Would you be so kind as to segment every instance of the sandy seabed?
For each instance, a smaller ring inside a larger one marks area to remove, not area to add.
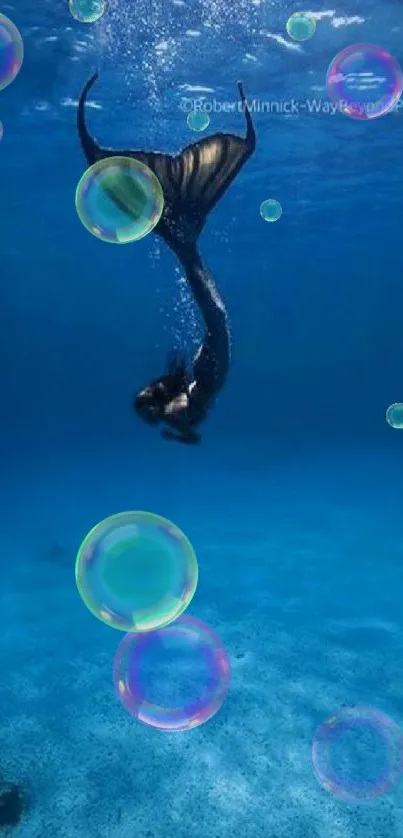
[[[311,764],[311,743],[315,727],[345,703],[376,705],[403,726],[402,669],[403,633],[402,610],[403,490],[397,481],[398,463],[380,456],[369,464],[369,451],[330,460],[325,454],[240,467],[199,459],[189,483],[189,452],[182,452],[171,473],[168,462],[179,456],[170,448],[163,468],[111,452],[53,458],[54,465],[29,463],[5,476],[0,489],[4,520],[0,549],[2,573],[0,653],[1,775],[24,786],[29,800],[22,822],[8,832],[15,838],[225,838],[361,838],[403,838],[403,782],[385,796],[363,806],[343,803],[318,786]],[[166,734],[139,724],[126,713],[114,695],[111,664],[120,635],[91,616],[80,599],[74,582],[74,554],[87,531],[106,515],[129,508],[148,509],[172,519],[190,537],[199,559],[199,586],[188,612],[210,624],[220,634],[230,656],[232,675],[230,693],[220,712],[205,725],[187,732]]]

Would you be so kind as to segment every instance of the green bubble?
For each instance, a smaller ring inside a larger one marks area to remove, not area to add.
[[[194,131],[199,132],[206,130],[210,123],[210,119],[209,114],[202,110],[198,109],[189,113],[187,117],[187,123],[189,128]]]
[[[273,199],[267,199],[261,204],[260,209],[260,215],[265,221],[272,222],[278,221],[282,214],[282,209],[281,205],[277,200]]]
[[[197,586],[198,568],[196,556],[190,543],[182,531],[167,519],[153,513],[129,511],[110,516],[95,526],[86,537],[81,545],[76,558],[75,572],[77,588],[84,603],[93,615],[106,624],[116,629],[127,632],[147,632],[168,625],[183,613],[192,599]]]
[[[69,9],[72,15],[77,21],[85,23],[93,23],[99,20],[103,15],[105,11],[105,0],[69,0]]]
[[[157,178],[149,168],[136,159],[126,157],[116,156],[100,160],[88,169],[81,178],[76,191],[76,207],[79,218],[86,229],[98,238],[109,243],[124,244],[139,240],[151,232],[157,224],[163,212],[164,198],[161,186]]]
[[[403,403],[394,403],[389,406],[386,412],[386,420],[390,426],[396,429],[403,429]]]
[[[290,37],[297,41],[306,41],[314,35],[316,28],[316,20],[310,13],[296,12],[289,17],[286,26],[287,32]]]

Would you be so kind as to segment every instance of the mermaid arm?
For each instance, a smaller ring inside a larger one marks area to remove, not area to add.
[[[170,402],[165,411],[165,420],[168,425],[168,429],[164,429],[161,434],[163,438],[178,441],[189,444],[195,444],[200,442],[200,437],[194,430],[192,426],[189,414],[190,401],[188,393],[182,393]]]

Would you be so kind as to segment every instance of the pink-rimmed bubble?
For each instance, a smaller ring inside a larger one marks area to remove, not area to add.
[[[4,15],[0,13],[0,90],[5,89],[15,79],[21,68],[24,56],[23,41],[20,32],[12,21]]]
[[[116,694],[127,711],[143,724],[165,731],[184,731],[201,725],[213,716],[221,707],[227,695],[230,681],[230,663],[224,647],[219,637],[208,625],[193,617],[184,614],[174,622],[163,628],[144,634],[127,634],[119,644],[114,661],[113,677]]]
[[[388,792],[398,782],[403,770],[403,736],[401,730],[392,719],[375,707],[352,705],[342,707],[317,728],[313,737],[312,750],[312,761],[315,774],[322,787],[340,799],[352,803],[365,803]]]
[[[376,45],[368,44],[355,44],[346,48],[337,54],[331,63],[327,73],[326,84],[329,96],[334,104],[341,113],[358,120],[371,120],[384,115],[394,109],[401,96],[403,88],[403,74],[400,66],[396,59],[385,50]]]

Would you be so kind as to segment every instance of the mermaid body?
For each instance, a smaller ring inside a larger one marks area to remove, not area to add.
[[[148,166],[158,178],[164,193],[164,210],[153,232],[161,237],[176,256],[183,267],[188,283],[205,324],[205,334],[189,368],[180,356],[173,355],[166,374],[159,377],[138,392],[133,405],[137,415],[150,425],[164,424],[162,432],[164,438],[194,445],[201,440],[197,429],[213,405],[226,380],[230,364],[230,337],[227,313],[212,276],[205,268],[197,248],[197,239],[202,231],[209,213],[230,185],[255,148],[255,133],[241,83],[238,86],[247,127],[245,139],[229,134],[215,134],[189,146],[176,156],[156,152],[103,150],[90,135],[85,124],[84,111],[86,95],[97,77],[96,73],[86,84],[80,97],[77,116],[77,126],[82,147],[89,165],[111,156],[133,157]]]

